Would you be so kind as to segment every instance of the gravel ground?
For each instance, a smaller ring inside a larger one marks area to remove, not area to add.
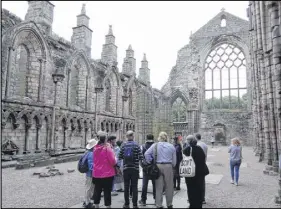
[[[2,169],[2,208],[25,208],[29,207],[36,208],[44,208],[48,207],[57,208],[63,208],[72,206],[78,202],[82,202],[84,193],[83,189],[84,187],[84,175],[79,173],[77,170],[73,173],[67,173],[67,168],[76,169],[77,167],[77,162],[72,162],[68,163],[58,164],[54,165],[61,171],[64,172],[64,175],[44,178],[38,178],[38,176],[33,176],[33,172],[44,169],[46,168],[32,168],[25,170],[16,170],[13,168]]]
[[[36,207],[40,208],[47,207],[57,208],[68,207],[81,207],[84,193],[84,175],[80,174],[77,170],[73,173],[67,173],[68,168],[76,168],[78,162],[70,162],[72,163],[57,164],[56,168],[65,173],[63,176],[58,176],[38,179],[38,176],[32,176],[33,172],[41,169],[35,168],[24,170],[16,170],[12,168],[2,169],[2,208],[11,207]],[[263,174],[264,164],[258,163],[258,159],[254,155],[252,148],[243,148],[243,155],[244,159],[243,162],[247,163],[247,167],[241,168],[240,177],[240,186],[237,187],[230,184],[230,178],[228,160],[227,147],[220,147],[220,151],[209,151],[209,155],[214,155],[207,160],[212,163],[209,167],[211,174],[222,174],[223,178],[218,185],[210,184],[206,184],[206,197],[207,205],[203,206],[206,208],[248,208],[257,208],[261,207],[270,208],[281,208],[274,204],[274,197],[278,190],[277,181],[278,177],[272,177]],[[182,190],[174,195],[174,207],[180,208],[184,208],[188,207],[186,187],[182,178]],[[117,196],[112,198],[113,206],[117,208],[121,208],[124,202],[123,193],[121,193]],[[153,203],[152,195],[148,193],[148,203]],[[141,187],[141,179],[138,186]],[[147,208],[151,207],[150,204]]]

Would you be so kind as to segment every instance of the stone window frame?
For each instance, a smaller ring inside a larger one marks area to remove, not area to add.
[[[176,98],[175,98],[173,102],[172,103],[172,118],[173,122],[186,122],[187,120],[187,105],[184,100],[184,98],[183,100],[180,96]],[[173,113],[175,109],[174,107],[175,103],[179,103],[178,104],[176,107],[176,111],[178,116],[177,120],[173,119],[175,118]],[[183,108],[185,113],[184,119],[182,121],[181,118],[181,112],[183,111],[179,109],[182,108]]]
[[[240,91],[245,89],[248,94],[248,80],[247,69],[249,66],[247,62],[247,58],[245,53],[243,49],[234,43],[228,42],[222,42],[217,44],[211,48],[204,61],[203,67],[204,71],[204,76],[203,83],[204,81],[203,95],[204,109],[206,109],[205,99],[206,97],[206,92],[212,92],[212,102],[210,110],[218,109],[244,109],[240,106],[241,104],[240,99]],[[235,67],[237,72],[237,87],[233,89],[230,85],[230,68]],[[231,107],[231,99],[230,101],[231,94],[231,90],[238,90],[238,104],[239,104],[238,108],[234,107],[234,108]],[[238,70],[242,65],[245,69],[245,74],[246,76],[245,80],[246,84],[245,87],[240,87],[239,84],[239,70]],[[222,88],[222,76],[221,76],[223,67],[228,69],[228,88]],[[213,79],[214,74],[213,71],[218,68],[220,72],[220,88],[214,88],[214,84]],[[229,101],[229,108],[222,108],[222,91],[228,91]],[[214,95],[214,91],[220,91],[220,108],[214,108],[213,103]],[[211,88],[207,88],[206,81],[206,70],[210,70],[212,75]],[[237,56],[233,59],[229,58],[233,53],[236,49],[235,56]],[[229,53],[225,53],[229,46],[233,50]],[[237,67],[234,63],[238,60],[242,61]],[[232,64],[227,67],[225,63],[231,60]],[[222,57],[226,54],[227,58],[223,60]],[[223,52],[218,53],[219,49],[223,49]],[[239,55],[242,54],[244,58],[239,58]],[[216,66],[210,67],[211,62]],[[218,59],[214,60],[215,57],[218,57]],[[227,47],[223,47],[224,44]],[[248,103],[245,105],[248,106]],[[220,66],[217,65],[220,64]]]

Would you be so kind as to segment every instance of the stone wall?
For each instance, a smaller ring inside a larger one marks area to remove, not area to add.
[[[228,145],[231,143],[231,139],[238,136],[241,140],[243,145],[251,146],[254,142],[251,134],[252,132],[250,124],[251,120],[251,114],[247,112],[201,112],[201,126],[199,130],[200,133],[203,133],[202,138],[205,142],[210,143],[212,135],[214,137],[217,143],[224,145]],[[220,137],[216,137],[217,132],[222,132],[224,137],[223,136],[221,140]]]
[[[108,33],[102,54],[102,60],[94,60],[89,57],[90,46],[76,48],[74,44],[60,37],[53,32],[49,33],[42,24],[49,24],[50,30],[52,21],[42,22],[42,18],[37,18],[34,8],[46,5],[42,2],[37,4],[31,4],[25,21],[21,20],[6,10],[2,10],[2,66],[1,70],[2,76],[2,144],[11,139],[19,148],[18,154],[23,154],[44,152],[49,153],[63,153],[72,150],[78,150],[84,149],[88,140],[95,136],[98,130],[107,131],[109,135],[116,135],[118,139],[125,140],[125,131],[132,130],[137,131],[136,140],[143,143],[147,134],[152,133],[154,109],[153,104],[154,92],[148,81],[139,81],[136,77],[134,64],[127,67],[126,72],[120,73],[117,64],[117,48],[111,26]],[[110,82],[109,110],[106,109],[106,95],[105,90],[106,82]],[[85,44],[90,43],[91,36],[79,37]],[[52,8],[48,7],[47,14],[53,16]],[[133,53],[127,54],[134,62]],[[82,32],[87,29],[81,27]],[[49,16],[46,19],[53,20]],[[142,118],[142,114],[147,116]],[[33,22],[28,19],[32,18]],[[39,28],[37,24],[41,24]]]

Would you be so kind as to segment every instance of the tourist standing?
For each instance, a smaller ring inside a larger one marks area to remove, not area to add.
[[[197,146],[197,142],[196,138],[192,135],[188,135],[190,136],[187,136],[187,142],[189,146],[188,146],[183,150],[183,154],[190,157],[190,153],[192,153],[191,155],[194,161],[195,165],[195,176],[193,177],[186,177],[185,179],[187,187],[188,193],[188,199],[190,204],[189,208],[202,208],[203,198],[202,200],[203,187],[205,176],[209,174],[209,171],[205,161],[206,158],[203,150],[201,147]]]
[[[116,141],[116,136],[109,136],[107,141],[111,146],[113,150],[115,155],[116,161],[118,160],[119,152],[120,152],[120,148],[117,146]],[[121,179],[120,176],[119,168],[116,168],[116,172],[117,171],[113,181],[112,191],[111,196],[116,196],[118,195],[116,186],[119,185],[120,179]],[[118,189],[120,189],[119,187]]]
[[[173,169],[176,165],[177,160],[176,157],[176,150],[172,144],[168,142],[168,138],[167,133],[163,132],[160,132],[158,140],[159,142],[154,144],[146,151],[145,156],[145,160],[150,164],[153,160],[155,155],[157,155],[157,158],[156,163],[160,171],[160,177],[155,181],[156,187],[156,207],[159,208],[163,208],[162,203],[163,205],[163,191],[165,186],[166,203],[168,208],[173,208],[173,196],[174,192],[173,185]],[[154,152],[156,151],[157,153]]]
[[[233,138],[231,141],[232,143],[228,150],[228,153],[230,153],[230,162],[231,178],[231,184],[236,184],[234,185],[238,186],[239,175],[239,171],[242,159],[242,147],[239,139],[237,138]]]
[[[98,142],[94,139],[91,139],[88,143],[86,147],[87,153],[87,157],[88,169],[89,169],[87,173],[86,172],[85,190],[85,202],[84,207],[87,208],[92,208],[91,198],[93,197],[94,191],[94,185],[92,181],[93,163],[93,149],[97,143]]]
[[[141,150],[139,146],[134,140],[134,132],[130,130],[126,133],[127,138],[127,142],[122,145],[119,155],[119,160],[123,160],[123,164],[124,186],[124,195],[125,203],[123,207],[124,208],[129,208],[130,206],[129,192],[130,188],[130,183],[132,187],[132,196],[133,208],[138,208],[138,189],[139,167],[139,162],[143,160],[143,156]]]
[[[176,154],[177,160],[176,165],[174,169],[174,180],[173,178],[174,185],[174,189],[176,190],[180,190],[180,185],[181,179],[179,174],[179,170],[180,164],[183,158],[182,153],[182,148],[181,146],[179,137],[174,137],[174,146],[176,150]]]
[[[145,168],[147,165],[147,164],[144,158],[143,163],[143,175],[142,184],[142,188],[141,201],[140,199],[139,204],[142,206],[146,206],[147,194],[147,190],[149,181],[149,177],[147,172],[145,172]],[[154,144],[154,136],[152,134],[148,134],[150,135],[147,135],[147,139],[146,142],[141,148],[143,156],[144,156],[145,152]],[[154,179],[150,179],[152,183],[153,187],[153,198],[155,199],[156,194],[155,181]]]
[[[95,147],[93,153],[93,160],[94,164],[93,175],[93,182],[95,185],[94,196],[94,200],[95,208],[99,208],[101,197],[102,189],[104,192],[104,204],[107,208],[111,208],[111,193],[112,189],[113,179],[115,175],[115,170],[116,162],[115,155],[110,145],[106,142],[106,138],[107,134],[103,131],[99,131],[98,134],[98,139],[99,139],[98,143]]]
[[[215,141],[214,136],[212,136],[211,139],[212,149],[214,147]]]
[[[205,156],[205,162],[207,162],[207,157],[208,147],[205,143],[201,141],[201,134],[197,133],[195,136],[197,140],[197,145],[201,147],[203,149]],[[206,184],[205,183],[205,177],[204,180],[203,185],[202,196],[203,204],[206,204],[205,197]]]

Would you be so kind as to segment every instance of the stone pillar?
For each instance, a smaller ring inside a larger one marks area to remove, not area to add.
[[[43,75],[43,59],[39,58],[38,60],[40,65],[39,68],[39,79],[38,90],[38,94],[37,101],[40,102],[42,101],[42,91]]]
[[[6,100],[9,97],[10,93],[10,75],[12,59],[12,51],[16,50],[12,47],[9,47],[8,58],[8,63],[6,73],[6,81],[5,96]]]

